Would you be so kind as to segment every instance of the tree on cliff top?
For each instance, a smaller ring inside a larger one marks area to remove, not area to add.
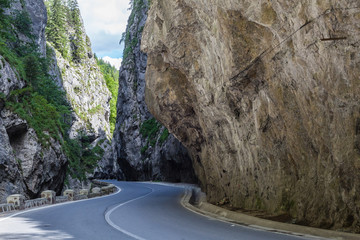
[[[67,42],[68,42],[66,32],[66,11],[65,6],[62,1],[63,0],[53,0],[53,1],[49,3],[48,12],[48,22],[46,30],[47,40],[53,43],[54,47],[62,54],[64,58],[67,58],[68,51]]]
[[[81,62],[81,59],[85,58],[85,46],[83,37],[84,35],[82,27],[82,23],[81,18],[79,6],[77,0],[68,0],[69,16],[70,23],[73,27],[75,31],[75,33],[72,39],[71,38],[72,48],[72,60],[75,62]]]

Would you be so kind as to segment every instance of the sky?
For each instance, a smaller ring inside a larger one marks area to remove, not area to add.
[[[82,17],[83,18],[86,31],[92,43],[93,52],[95,52],[97,56],[109,62],[119,69],[122,58],[124,45],[120,46],[119,43],[122,33],[126,31],[126,25],[130,12],[128,9],[130,0],[78,0],[79,5]]]

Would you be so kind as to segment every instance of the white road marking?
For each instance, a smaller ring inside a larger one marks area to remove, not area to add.
[[[110,215],[117,209],[127,204],[135,201],[146,197],[154,192],[154,189],[147,187],[145,187],[151,190],[151,192],[149,193],[134,199],[128,201],[120,204],[116,206],[107,212],[105,216],[105,219],[110,226],[119,231],[137,240],[146,240],[146,239],[134,234],[129,232],[117,225],[110,219]]]

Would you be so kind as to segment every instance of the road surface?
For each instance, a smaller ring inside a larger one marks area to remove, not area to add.
[[[259,230],[220,221],[197,214],[182,207],[180,200],[184,192],[182,188],[146,183],[108,181],[121,188],[121,192],[110,196],[40,208],[20,213],[14,216],[0,219],[0,239],[61,239],[108,240],[112,239],[137,240],[229,240],[233,239],[256,240],[293,240],[308,239],[298,237]]]

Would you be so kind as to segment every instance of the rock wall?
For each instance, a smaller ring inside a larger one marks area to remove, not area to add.
[[[263,210],[271,214],[290,214],[295,222],[314,226],[360,232],[360,70],[360,6],[357,0],[292,1],[238,0],[153,0],[143,35],[142,48],[148,55],[146,78],[146,99],[150,112],[166,126],[189,150],[192,156],[196,173],[200,180],[210,202],[229,202],[234,207]]]
[[[23,0],[25,1],[17,0],[11,0],[11,7],[4,10],[7,15],[15,16],[19,11],[25,10],[28,14],[31,21],[31,29],[39,49],[39,52],[45,56],[46,50],[46,46],[45,29],[47,21],[47,15],[45,6],[43,1],[35,0]],[[33,41],[23,34],[18,31],[17,36],[21,41],[31,43],[29,42]]]
[[[50,73],[59,86],[63,88],[73,111],[72,118],[72,125],[69,134],[70,138],[74,139],[84,135],[90,140],[92,148],[98,145],[106,152],[96,167],[93,174],[88,174],[88,177],[103,178],[117,178],[116,176],[121,174],[116,163],[113,159],[113,156],[110,139],[111,139],[109,118],[110,116],[110,106],[111,94],[104,79],[91,48],[91,43],[89,38],[86,33],[81,15],[79,17],[80,24],[79,29],[75,29],[70,23],[67,27],[68,40],[67,45],[69,51],[66,55],[71,56],[75,49],[80,48],[70,41],[77,38],[76,31],[81,31],[81,40],[76,43],[82,45],[85,52],[80,60],[74,61],[69,57],[65,58],[60,52],[55,49],[51,42],[47,42],[48,54],[51,58]],[[74,178],[71,182],[77,182]]]
[[[91,48],[91,43],[86,34],[82,19],[81,22],[82,44],[85,46],[86,52],[80,62],[75,62],[64,58],[61,53],[54,48],[49,42],[47,43],[52,52],[47,54],[52,55],[52,60],[51,73],[55,80],[65,91],[72,108],[74,110],[72,127],[70,133],[70,137],[74,138],[78,136],[79,132],[83,132],[95,139],[99,137],[106,138],[111,138],[110,133],[109,117],[110,113],[110,107],[109,103],[111,96],[103,76],[98,66]],[[70,39],[74,38],[75,30],[68,26],[67,31]],[[68,45],[71,45],[69,41]]]
[[[195,179],[190,157],[185,149],[174,136],[167,134],[167,130],[154,120],[152,115],[149,112],[145,103],[145,73],[147,60],[147,56],[140,51],[141,33],[147,17],[148,5],[147,0],[138,0],[133,2],[133,9],[128,22],[125,41],[125,56],[120,70],[119,85],[119,91],[117,107],[117,121],[113,139],[114,151],[114,156],[125,175],[126,180],[153,180],[194,182]]]
[[[11,91],[25,87],[26,83],[20,78],[16,70],[0,55],[0,92],[4,98],[0,98],[0,203],[6,201],[6,197],[11,194],[20,193],[29,198],[36,197],[45,189],[52,189],[60,193],[64,182],[66,170],[67,159],[61,148],[61,144],[52,139],[47,147],[42,146],[39,141],[34,129],[30,128],[27,122],[8,110],[4,109],[4,99],[9,95]],[[20,1],[12,1],[11,8],[6,10],[6,14],[12,15],[19,11],[24,10],[28,12],[32,22],[31,28],[36,40],[40,53],[45,56],[45,37],[44,33],[46,22],[46,9],[42,0],[25,0],[23,5]],[[30,42],[32,41],[18,32],[19,39],[24,42]]]

